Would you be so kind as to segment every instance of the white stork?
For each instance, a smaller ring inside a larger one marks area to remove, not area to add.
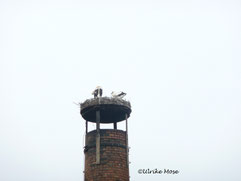
[[[94,95],[94,98],[99,97],[97,96],[102,97],[103,90],[102,89],[100,86],[95,87],[97,88],[92,92],[92,95]]]
[[[113,92],[111,93],[112,97],[117,98],[121,98],[121,99],[127,94],[123,92]]]

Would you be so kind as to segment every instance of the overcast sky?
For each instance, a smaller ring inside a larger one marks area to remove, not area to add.
[[[240,181],[241,155],[241,14],[241,0],[202,0],[198,1],[162,0],[158,1],[138,0],[104,1],[46,0],[37,1],[0,0],[0,145],[0,181],[83,181],[84,158],[83,147],[85,125],[78,108],[73,102],[81,102],[91,97],[92,90],[98,85],[103,87],[105,96],[110,96],[111,91],[123,91],[127,93],[126,99],[131,101],[133,111],[129,119],[130,173],[131,181],[194,181]],[[148,175],[138,174],[138,169],[173,169],[181,171],[176,175]]]

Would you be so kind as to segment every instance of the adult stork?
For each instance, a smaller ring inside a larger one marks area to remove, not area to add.
[[[102,97],[103,89],[99,86],[98,85],[92,93],[93,96],[94,94],[94,98],[101,97]]]
[[[112,97],[117,98],[121,98],[121,99],[127,94],[125,93],[121,91],[122,92],[113,92],[111,93]]]

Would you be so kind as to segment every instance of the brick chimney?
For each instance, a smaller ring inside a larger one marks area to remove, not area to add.
[[[84,152],[85,156],[85,160],[84,181],[129,181],[129,153],[128,140],[128,119],[130,115],[131,111],[131,106],[129,102],[119,98],[98,97],[93,99],[88,99],[81,104],[81,108],[80,112],[82,116],[86,122],[86,131]],[[126,121],[126,131],[117,129],[117,123],[121,121]],[[96,130],[88,132],[88,122],[96,123]],[[113,129],[100,129],[100,124],[113,124]]]

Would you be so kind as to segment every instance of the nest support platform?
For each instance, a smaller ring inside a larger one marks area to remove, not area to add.
[[[126,119],[130,116],[131,111],[131,107],[130,102],[124,100],[119,98],[101,97],[97,97],[99,98],[88,99],[84,102],[80,104],[81,110],[80,108],[80,112],[83,118],[87,121],[92,122],[96,122],[96,112],[100,110],[100,123],[113,123],[122,121]]]

